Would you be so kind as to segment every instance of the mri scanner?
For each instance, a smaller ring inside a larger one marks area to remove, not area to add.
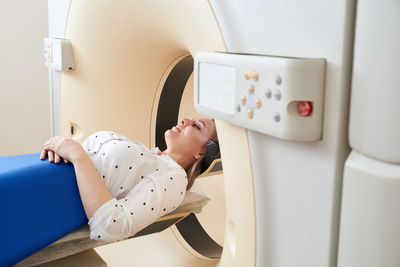
[[[45,42],[51,89],[53,133],[69,136],[80,142],[97,130],[110,129],[140,141],[149,147],[158,146],[164,148],[162,133],[177,122],[178,117],[209,116],[215,118],[219,139],[223,170],[223,174],[215,173],[196,182],[203,192],[212,198],[201,214],[189,216],[167,230],[171,232],[171,239],[160,246],[178,246],[193,259],[191,266],[246,266],[269,267],[296,266],[400,266],[400,108],[399,104],[400,32],[399,0],[387,0],[383,2],[342,0],[338,1],[229,1],[225,0],[101,1],[49,0],[49,37]],[[75,264],[89,266],[81,257]],[[160,263],[154,257],[154,266]],[[147,255],[134,255],[139,258]]]

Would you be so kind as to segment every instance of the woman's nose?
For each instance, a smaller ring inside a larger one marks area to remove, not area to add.
[[[186,126],[190,124],[190,120],[186,118],[182,118],[180,122],[182,126]]]

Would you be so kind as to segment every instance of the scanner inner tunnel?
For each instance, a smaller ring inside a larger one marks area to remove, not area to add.
[[[223,174],[212,174],[201,179],[197,177],[193,190],[207,195],[211,199],[200,214],[193,214],[180,222],[174,228],[175,235],[179,235],[178,239],[187,250],[196,256],[214,259],[220,258],[222,250],[225,228],[225,206]],[[191,55],[182,57],[174,61],[166,72],[161,80],[165,82],[158,88],[155,99],[159,101],[152,106],[157,115],[153,117],[153,122],[155,133],[152,142],[162,150],[166,148],[164,136],[165,131],[177,124],[180,118],[207,117],[196,112],[193,103],[193,59]]]

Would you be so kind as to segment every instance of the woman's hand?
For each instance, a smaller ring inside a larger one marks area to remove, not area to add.
[[[59,163],[62,157],[65,163],[71,162],[74,163],[77,159],[83,155],[87,155],[80,144],[75,141],[71,138],[63,136],[55,136],[42,145],[43,150],[40,156],[41,160],[45,159],[46,155],[48,156],[50,162]]]

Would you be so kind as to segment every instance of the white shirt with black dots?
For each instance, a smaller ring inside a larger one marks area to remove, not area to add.
[[[183,200],[188,182],[185,170],[175,161],[167,155],[158,155],[159,148],[149,149],[141,143],[111,131],[100,131],[91,135],[82,143],[82,147],[88,153],[100,176],[114,198],[102,205],[88,221],[90,228],[90,239],[114,242],[129,238],[161,217],[171,212],[178,207]]]

